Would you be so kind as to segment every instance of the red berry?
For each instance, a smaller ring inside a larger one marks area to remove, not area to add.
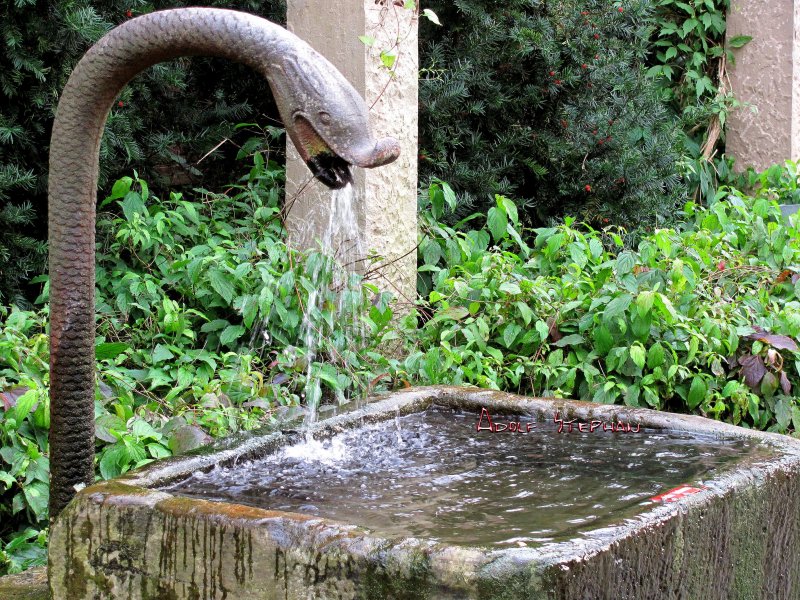
[[[549,74],[551,76],[555,76],[555,71],[550,71]]]
[[[718,271],[722,271],[725,270],[726,265],[725,261],[719,261],[717,265],[717,269]]]
[[[554,81],[555,85],[559,85],[561,84],[561,80],[558,79]]]
[[[596,54],[594,58],[597,59],[599,59],[599,55]]]
[[[592,133],[594,134],[592,135],[596,135],[598,134],[598,130],[594,129]]]
[[[604,140],[602,139],[601,138],[598,142],[598,145],[602,145],[604,144]]]
[[[618,10],[618,12],[622,13],[624,9],[622,8],[624,7],[619,7]]]
[[[582,63],[582,68],[585,69],[589,68],[588,67],[588,65],[584,63],[583,65]]]
[[[600,35],[599,37],[599,33],[598,35],[597,33],[593,35],[594,39],[599,39]]]
[[[587,11],[582,11],[581,14],[582,16],[586,16],[590,13]]]
[[[585,189],[586,192],[590,192],[592,191],[592,187],[591,186],[587,184],[584,189]]]
[[[126,13],[126,17],[131,18],[132,16],[132,11],[129,9]]]
[[[119,101],[118,103],[118,107],[122,107],[124,106],[124,102],[123,101]]]
[[[562,127],[567,128],[568,126],[568,122],[565,120],[561,120],[561,123]]]

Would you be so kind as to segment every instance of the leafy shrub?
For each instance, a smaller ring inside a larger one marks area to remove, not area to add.
[[[551,395],[700,414],[746,426],[782,432],[800,428],[800,407],[791,392],[800,384],[800,354],[797,343],[800,332],[800,232],[795,224],[785,224],[767,188],[752,199],[735,190],[723,189],[708,209],[687,203],[684,214],[687,221],[680,229],[657,229],[643,238],[635,249],[625,247],[618,228],[593,229],[568,218],[563,226],[534,229],[528,246],[513,202],[499,195],[482,230],[463,232],[439,224],[434,217],[441,209],[445,194],[434,188],[423,215],[422,270],[430,280],[430,311],[414,350],[401,365],[409,379],[430,383],[466,383],[537,395]]]
[[[370,354],[390,337],[388,295],[353,275],[342,290],[334,286],[332,259],[315,251],[304,256],[285,245],[278,190],[285,171],[256,153],[254,167],[240,185],[230,186],[229,195],[204,192],[200,202],[189,202],[174,192],[165,203],[153,198],[143,180],[128,177],[118,181],[106,203],[115,202],[121,207],[122,216],[100,215],[99,230],[104,249],[98,257],[99,330],[108,341],[126,343],[115,374],[133,390],[188,409],[211,396],[254,407],[296,403],[305,395],[342,398],[365,390],[375,367]],[[363,328],[346,328],[341,314],[362,315]],[[320,340],[315,356],[310,355],[306,335]],[[313,381],[322,381],[322,388],[305,389],[309,368]]]
[[[521,0],[499,3],[482,0],[430,3],[446,26],[441,28],[422,22],[424,75],[421,85],[421,176],[447,180],[459,194],[458,217],[490,209],[496,193],[517,198],[524,223],[542,223],[553,215],[576,214],[599,225],[604,217],[622,224],[638,222],[657,224],[672,214],[681,192],[675,168],[677,135],[676,120],[660,101],[658,86],[644,75],[644,64],[650,33],[651,2],[642,0],[623,3],[600,0],[548,2]]]

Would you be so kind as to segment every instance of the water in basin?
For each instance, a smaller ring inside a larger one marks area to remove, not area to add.
[[[555,422],[532,423],[527,417],[495,417],[501,421],[522,421],[521,432],[476,431],[478,414],[435,407],[426,411],[346,431],[325,440],[312,440],[285,447],[274,454],[232,467],[217,467],[162,489],[180,495],[245,504],[268,509],[305,513],[363,526],[384,537],[417,536],[459,545],[503,547],[536,546],[557,542],[621,523],[653,506],[651,498],[686,483],[699,488],[741,461],[768,455],[768,450],[752,440],[707,438],[696,434],[642,428],[638,433],[606,431],[559,433]]]

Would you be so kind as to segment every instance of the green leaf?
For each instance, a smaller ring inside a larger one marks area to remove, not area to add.
[[[733,48],[740,48],[750,42],[754,38],[751,36],[743,35],[739,35],[732,38],[728,41],[728,45]]]
[[[703,402],[707,393],[707,385],[700,376],[695,376],[692,381],[687,400],[687,404],[692,411]]]
[[[521,294],[521,290],[518,284],[513,282],[505,282],[499,286],[499,291],[505,293],[512,295],[517,295]]]
[[[375,43],[375,38],[365,35],[361,35],[363,36],[359,36],[359,39],[364,45],[369,46],[373,46]]]
[[[644,347],[637,344],[630,347],[629,352],[630,356],[633,361],[635,365],[641,369],[644,368],[646,361],[646,353]]]
[[[506,212],[498,207],[493,207],[488,211],[487,220],[487,226],[495,241],[498,242],[507,235],[507,230],[508,220]]]
[[[631,272],[635,264],[635,259],[632,253],[627,251],[623,251],[618,257],[616,263],[616,268],[617,276],[622,276]]]
[[[661,343],[654,343],[649,349],[647,353],[647,367],[650,369],[654,369],[664,364],[665,358],[665,353]]]
[[[35,481],[24,486],[23,490],[26,502],[39,521],[47,517],[48,511],[49,485],[40,481]]]
[[[235,294],[235,288],[229,275],[218,269],[210,269],[208,273],[209,281],[212,287],[227,303],[231,303],[232,300]]]
[[[469,315],[469,310],[464,307],[452,306],[446,310],[441,312],[436,316],[444,319],[461,320]]]
[[[111,343],[102,343],[97,345],[95,349],[96,359],[98,361],[115,358],[130,348],[128,344],[121,342],[115,342]]]
[[[781,396],[775,404],[775,417],[781,430],[785,431],[788,427],[792,416],[792,404],[790,399],[785,396]]]
[[[147,215],[147,210],[141,196],[137,193],[132,191],[127,193],[121,204],[125,217],[129,222],[133,221],[135,214]]]
[[[535,325],[535,330],[539,333],[541,342],[546,341],[549,335],[549,328],[547,324],[542,320],[538,320]]]
[[[245,332],[245,328],[240,325],[231,325],[225,328],[220,336],[220,343],[223,345],[228,346],[241,337]]]
[[[518,309],[525,325],[528,326],[532,320],[534,314],[531,308],[525,303],[520,301],[515,304]]]
[[[394,65],[397,59],[397,54],[393,51],[382,51],[380,55],[381,62],[387,69],[391,69]]]
[[[510,323],[505,329],[503,335],[503,341],[506,347],[510,348],[517,337],[522,330],[522,329],[518,324]]]
[[[570,334],[559,339],[554,345],[557,347],[564,347],[574,345],[578,345],[584,343],[585,339],[582,335],[578,334]]]
[[[18,398],[17,403],[13,410],[13,417],[19,426],[22,422],[30,413],[39,396],[38,390],[34,389],[30,389],[23,394]]]
[[[631,295],[626,293],[619,296],[610,301],[603,313],[603,317],[604,321],[608,322],[613,318],[624,314],[630,305],[633,299]]]
[[[595,327],[594,334],[595,351],[601,356],[605,356],[611,349],[614,345],[614,341],[610,330],[604,326]]]
[[[174,354],[165,346],[159,343],[154,350],[152,359],[154,364],[158,364],[167,360],[174,358]]]
[[[636,301],[637,311],[642,318],[649,314],[653,306],[655,299],[655,294],[651,291],[641,291],[637,297]]]

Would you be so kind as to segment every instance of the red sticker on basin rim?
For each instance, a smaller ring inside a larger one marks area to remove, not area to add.
[[[677,501],[685,497],[702,491],[707,488],[701,488],[684,485],[672,489],[666,492],[650,498],[651,501],[658,502],[664,502],[664,503]]]

